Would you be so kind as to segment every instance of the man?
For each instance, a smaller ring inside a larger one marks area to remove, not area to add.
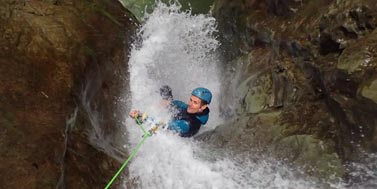
[[[190,137],[194,135],[199,131],[201,126],[206,124],[208,120],[209,116],[209,110],[208,106],[210,103],[212,98],[212,94],[207,88],[199,87],[193,90],[188,104],[181,101],[176,100],[172,100],[172,95],[170,87],[164,85],[160,90],[160,94],[164,100],[169,102],[168,108],[172,113],[172,119],[167,123],[167,128],[178,133],[183,137]],[[130,116],[134,118],[141,116],[139,111],[131,111]],[[165,96],[162,94],[167,94]]]

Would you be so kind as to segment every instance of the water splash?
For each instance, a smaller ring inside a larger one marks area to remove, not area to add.
[[[65,184],[66,164],[66,160],[68,149],[69,137],[70,139],[71,132],[76,122],[77,115],[78,111],[78,107],[76,107],[73,112],[66,121],[66,126],[64,134],[64,149],[62,157],[60,170],[61,172],[58,182],[56,186],[56,189],[66,188]]]
[[[352,162],[348,165],[348,169],[351,170],[349,174],[350,178],[351,176],[351,181],[346,183],[342,183],[343,186],[347,186],[343,188],[353,188],[357,189],[368,188],[377,188],[377,154],[371,154],[364,152],[359,152],[362,153],[363,158],[362,162]]]
[[[213,102],[210,106],[211,112],[208,125],[204,129],[212,129],[223,122],[220,118],[219,108],[221,80],[219,71],[220,63],[217,51],[219,44],[216,38],[216,20],[210,16],[204,15],[193,16],[188,12],[180,12],[180,6],[176,4],[169,5],[158,3],[155,11],[145,17],[145,22],[138,33],[139,40],[132,48],[129,64],[132,109],[137,109],[146,112],[152,117],[163,120],[168,118],[168,113],[159,107],[159,87],[168,84],[173,90],[174,98],[186,101],[189,97],[191,90],[199,85],[209,88],[214,94]],[[173,133],[163,130],[159,130],[156,135],[149,138],[140,149],[129,165],[129,178],[124,181],[124,186],[130,186],[134,188],[259,188],[345,188],[344,183],[323,183],[313,178],[308,177],[271,158],[261,157],[251,153],[236,157],[226,151],[209,148],[194,139],[182,138]],[[128,143],[124,147],[131,151],[141,139],[142,133],[133,120],[129,119],[125,121],[128,132]]]
[[[209,127],[214,127],[219,118],[215,118],[218,110],[219,92],[220,87],[218,67],[219,61],[216,52],[219,43],[216,38],[215,33],[217,32],[215,18],[204,15],[191,16],[189,12],[180,12],[180,5],[175,4],[168,6],[162,3],[157,3],[157,7],[154,12],[147,16],[145,23],[139,31],[140,43],[134,44],[129,62],[130,68],[130,84],[132,96],[132,103],[134,108],[146,111],[150,114],[158,114],[159,110],[152,106],[157,104],[156,99],[159,99],[158,89],[163,85],[169,85],[173,90],[174,98],[184,101],[188,101],[191,90],[199,86],[205,87],[211,90],[214,95],[213,102],[210,106],[211,110],[211,114]]]

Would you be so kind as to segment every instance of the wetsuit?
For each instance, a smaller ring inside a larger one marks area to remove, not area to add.
[[[168,129],[178,132],[182,137],[190,137],[196,134],[199,130],[201,126],[207,123],[209,116],[209,109],[208,107],[201,112],[192,114],[187,112],[188,105],[182,101],[174,100],[171,102],[170,109],[173,114],[172,120],[168,122]]]

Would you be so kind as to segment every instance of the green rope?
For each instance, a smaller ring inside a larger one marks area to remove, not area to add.
[[[135,119],[137,123],[140,127],[144,134],[145,135],[149,135],[150,133],[145,130],[142,126],[142,122],[136,117]]]
[[[106,189],[108,189],[112,184],[118,176],[126,166],[128,163],[136,153],[141,146],[148,137],[152,135],[146,131],[145,130],[142,126],[141,123],[138,118],[135,118],[138,124],[144,133],[143,138],[138,144],[135,149],[134,149],[129,157],[123,164],[121,167],[109,182],[105,188]]]

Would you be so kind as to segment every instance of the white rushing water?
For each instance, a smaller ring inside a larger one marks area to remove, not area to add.
[[[130,99],[132,103],[132,109],[140,110],[159,120],[168,120],[169,114],[158,106],[160,97],[158,91],[161,85],[169,85],[173,90],[174,99],[178,99],[187,102],[190,96],[191,90],[199,86],[209,88],[213,93],[214,97],[210,106],[211,111],[208,123],[200,132],[213,129],[223,122],[219,115],[220,76],[219,69],[221,63],[216,53],[219,43],[216,38],[216,21],[213,17],[202,15],[193,16],[188,12],[180,12],[178,5],[167,5],[159,3],[152,14],[147,16],[138,34],[140,38],[132,49],[129,63],[130,81]],[[159,188],[163,189],[178,188],[227,188],[231,189],[236,188],[321,188],[316,182],[297,178],[289,168],[269,158],[253,157],[252,153],[236,157],[224,152],[203,148],[200,143],[191,138],[182,138],[169,131],[161,129],[154,135],[146,140],[128,166],[131,179],[124,180],[124,188],[130,185],[134,188]],[[133,119],[126,119],[128,142],[125,147],[130,153],[142,139],[142,132]],[[342,187],[342,185],[330,185],[335,188]]]

